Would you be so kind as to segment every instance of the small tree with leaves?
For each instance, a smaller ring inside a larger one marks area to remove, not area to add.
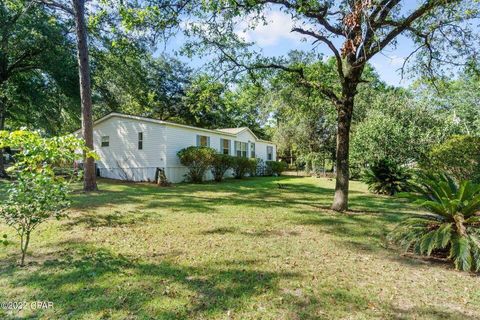
[[[16,179],[7,190],[7,199],[0,206],[0,216],[7,224],[15,229],[20,238],[21,256],[20,266],[25,265],[25,258],[30,242],[32,232],[42,223],[52,217],[59,219],[64,216],[64,211],[69,205],[68,197],[69,185],[75,178],[72,170],[63,176],[56,175],[54,168],[71,163],[82,156],[81,151],[88,152],[91,157],[96,156],[84,145],[83,141],[71,135],[62,137],[46,138],[41,137],[37,132],[19,131],[12,132],[0,131],[0,148],[7,147],[20,150],[15,157],[16,163],[8,170]]]

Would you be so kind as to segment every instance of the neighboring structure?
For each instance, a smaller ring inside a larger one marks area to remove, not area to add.
[[[177,156],[177,151],[190,146],[208,146],[214,148],[220,153],[236,156],[262,159],[263,161],[276,160],[276,145],[269,141],[258,139],[248,127],[211,130],[143,117],[112,113],[94,122],[94,147],[101,160],[96,161],[100,177],[134,181],[153,181],[157,167],[164,169],[168,180],[175,183],[183,181],[187,169],[181,165]],[[210,174],[206,179],[211,179]],[[80,134],[80,130],[75,133]]]

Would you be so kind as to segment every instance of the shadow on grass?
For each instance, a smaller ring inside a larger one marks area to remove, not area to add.
[[[243,180],[236,180],[232,179],[222,183],[186,184],[180,184],[167,188],[162,188],[151,184],[141,183],[123,183],[109,180],[99,184],[102,191],[88,194],[76,194],[73,200],[73,207],[78,210],[90,210],[107,205],[134,205],[141,210],[155,210],[162,209],[176,211],[210,213],[215,212],[218,206],[227,205],[248,208],[292,208],[307,207],[330,211],[330,206],[333,196],[333,189],[319,186],[315,180],[310,183],[302,182],[304,178],[290,177],[257,177]],[[401,199],[381,197],[353,190],[350,193],[350,201],[352,212],[369,212],[373,213],[402,212],[407,208],[406,203]],[[287,189],[280,189],[277,185],[280,181]]]
[[[306,320],[321,319],[332,319],[332,314],[336,314],[335,318],[348,319],[438,319],[467,320],[479,319],[460,310],[449,310],[431,306],[417,307],[419,306],[402,308],[387,302],[378,300],[374,297],[363,294],[357,291],[353,288],[325,288],[315,295],[303,293],[301,290],[282,292],[282,305],[289,308],[288,319],[302,319]]]
[[[9,269],[14,287],[25,287],[33,290],[32,296],[23,299],[54,301],[56,318],[79,318],[86,316],[102,318],[111,316],[141,318],[170,319],[182,319],[201,318],[218,315],[241,307],[252,298],[263,293],[277,290],[278,281],[282,279],[296,277],[295,273],[279,273],[255,269],[256,260],[247,261],[221,262],[214,265],[202,265],[198,267],[179,265],[167,260],[156,262],[145,262],[114,254],[104,249],[77,244],[75,248],[58,254],[60,259],[48,260],[31,272]]]
[[[71,230],[75,227],[81,225],[88,229],[92,229],[106,227],[112,228],[126,226],[132,226],[140,223],[144,223],[151,219],[160,220],[161,215],[138,210],[131,210],[124,212],[118,210],[114,210],[113,213],[104,214],[94,213],[83,213],[79,215],[70,216],[68,220],[62,226],[67,230]]]
[[[29,318],[52,318],[65,319],[86,318],[161,319],[190,319],[227,318],[230,312],[234,315],[258,307],[255,301],[265,295],[273,297],[272,305],[267,304],[265,312],[280,312],[286,315],[285,319],[319,319],[332,318],[332,314],[342,318],[360,317],[406,319],[416,318],[427,319],[476,319],[470,315],[433,306],[402,308],[380,300],[361,289],[330,285],[320,286],[319,291],[312,292],[310,287],[291,285],[304,277],[300,274],[288,272],[275,272],[259,269],[258,265],[263,264],[261,259],[218,260],[214,264],[186,265],[175,263],[168,255],[157,261],[146,261],[116,254],[103,248],[98,248],[83,242],[69,243],[64,241],[63,249],[52,255],[57,259],[46,259],[43,263],[32,265],[25,270],[13,267],[1,268],[0,273],[8,277],[10,285],[20,290],[23,300],[54,301],[54,310],[36,310]],[[280,284],[284,280],[291,283],[285,287]],[[0,318],[7,316],[0,311]],[[269,319],[270,313],[263,313]]]

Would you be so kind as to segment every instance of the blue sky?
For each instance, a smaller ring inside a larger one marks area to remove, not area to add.
[[[261,49],[265,56],[280,56],[285,55],[292,50],[298,50],[311,51],[313,47],[311,37],[305,41],[301,41],[306,39],[297,33],[292,33],[291,30],[294,24],[290,16],[278,10],[273,9],[264,13],[268,24],[257,26],[253,31],[247,27],[248,22],[238,24],[240,25],[237,33],[247,40],[256,44],[257,49]],[[375,68],[380,76],[387,84],[395,86],[408,86],[413,80],[407,75],[402,80],[400,70],[405,58],[414,50],[414,45],[410,39],[401,36],[397,40],[397,44],[395,48],[387,48],[372,58],[370,62]],[[185,38],[180,35],[169,41],[166,46],[167,51],[175,50],[181,47]],[[180,59],[197,68],[205,62],[205,58],[201,59],[198,58],[190,59],[184,57]],[[322,44],[315,49],[327,57],[332,55],[328,48]],[[403,9],[408,11],[415,2],[413,1]]]

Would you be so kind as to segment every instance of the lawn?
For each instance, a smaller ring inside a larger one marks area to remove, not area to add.
[[[0,310],[0,318],[85,319],[340,319],[480,319],[480,278],[474,274],[456,271],[447,263],[402,255],[398,249],[388,245],[385,239],[387,233],[404,217],[415,213],[415,209],[399,199],[371,195],[361,183],[351,182],[351,214],[338,214],[329,210],[334,182],[326,179],[285,177],[281,178],[257,178],[199,185],[183,184],[162,188],[147,184],[133,184],[100,181],[101,191],[93,194],[75,193],[69,219],[49,222],[34,233],[27,268],[14,266],[18,255],[17,243],[0,249],[0,301],[52,301],[55,307],[44,310],[27,309],[13,314]],[[0,224],[0,234],[7,233],[12,240],[14,232]],[[279,181],[287,186],[284,190],[277,187]]]

